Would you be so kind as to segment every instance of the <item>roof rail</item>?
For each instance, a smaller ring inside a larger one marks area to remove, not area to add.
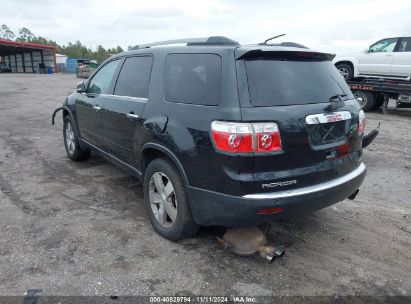
[[[200,46],[198,45],[206,46],[217,45],[221,46],[226,45],[239,46],[240,44],[233,40],[226,37],[220,36],[209,36],[211,37],[197,38],[189,38],[172,40],[156,42],[147,44],[139,45],[132,48],[137,49],[148,48],[157,46],[161,46],[175,44],[185,44],[188,46]]]

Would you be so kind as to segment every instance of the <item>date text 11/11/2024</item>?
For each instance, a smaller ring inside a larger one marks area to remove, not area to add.
[[[194,296],[196,297],[188,296],[157,296],[155,297],[150,297],[150,303],[226,303],[230,302],[239,303],[257,303],[256,297],[240,296]]]

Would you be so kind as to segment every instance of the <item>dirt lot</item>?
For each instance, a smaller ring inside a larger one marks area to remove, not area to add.
[[[29,288],[43,288],[43,294],[54,295],[194,295],[411,295],[411,143],[411,117],[397,114],[383,115],[377,112],[367,114],[369,128],[382,121],[382,132],[371,147],[365,151],[364,161],[368,168],[368,175],[357,198],[353,201],[347,200],[297,221],[280,224],[276,236],[294,240],[287,248],[285,257],[270,265],[257,257],[239,257],[221,249],[215,241],[215,234],[222,231],[217,228],[202,229],[197,237],[177,243],[168,242],[154,232],[145,214],[142,203],[142,188],[136,180],[95,155],[86,162],[72,162],[66,156],[63,145],[61,117],[59,113],[56,126],[51,126],[51,112],[62,103],[66,94],[73,90],[78,79],[68,75],[31,75],[1,74],[0,82],[0,295],[21,295]],[[275,243],[278,238],[270,236]]]

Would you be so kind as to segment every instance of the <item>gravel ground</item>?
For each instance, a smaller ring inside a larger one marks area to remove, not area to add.
[[[51,112],[61,104],[66,94],[73,90],[78,79],[71,75],[45,75],[1,74],[0,80],[0,295],[22,295],[29,288],[42,288],[45,295],[216,295],[280,296],[405,295],[411,296],[411,209],[410,205],[411,189],[411,117],[394,113],[386,115],[376,112],[368,113],[368,129],[382,121],[382,131],[370,148],[365,151],[364,160],[368,168],[368,175],[355,201],[347,200],[293,222],[275,224],[269,237],[272,243],[292,240],[284,257],[270,265],[258,257],[239,257],[221,249],[215,241],[215,236],[223,230],[217,227],[202,229],[197,237],[174,243],[166,240],[155,233],[146,216],[142,203],[142,188],[138,181],[96,155],[84,162],[72,162],[67,157],[63,146],[62,123],[59,113],[55,127],[51,125]]]

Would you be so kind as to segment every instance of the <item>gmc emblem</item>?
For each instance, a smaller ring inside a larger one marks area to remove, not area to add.
[[[328,115],[326,116],[327,122],[334,122],[343,120],[343,118],[341,114],[335,114],[331,115]]]

